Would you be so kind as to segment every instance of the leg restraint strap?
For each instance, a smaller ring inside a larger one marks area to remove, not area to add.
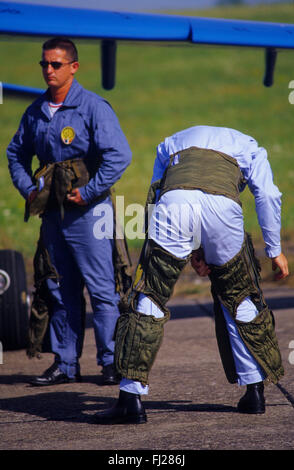
[[[148,383],[148,376],[162,341],[164,332],[164,325],[170,317],[170,313],[165,305],[172,294],[174,286],[183,268],[189,259],[179,259],[168,252],[151,240],[145,243],[136,272],[132,288],[124,304],[123,310],[117,322],[115,338],[115,363],[117,371],[124,377],[146,384]],[[145,315],[135,310],[139,293],[144,294],[157,304],[164,314],[163,318],[156,318],[151,315]]]

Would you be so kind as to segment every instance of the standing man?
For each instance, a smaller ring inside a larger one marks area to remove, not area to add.
[[[113,260],[113,239],[96,235],[94,227],[100,214],[99,205],[108,206],[112,215],[112,208],[109,189],[121,177],[131,160],[131,151],[114,112],[109,103],[99,96],[83,88],[74,77],[79,68],[78,53],[74,43],[66,38],[53,38],[44,43],[40,64],[48,90],[29,107],[23,116],[18,130],[7,149],[10,173],[14,184],[27,201],[29,212],[42,214],[41,237],[42,243],[48,254],[52,265],[57,274],[57,279],[47,279],[47,286],[49,290],[52,313],[50,324],[51,347],[55,357],[54,363],[42,376],[34,378],[31,383],[37,386],[58,384],[80,379],[79,357],[81,353],[83,337],[82,313],[83,309],[82,292],[85,285],[88,290],[93,311],[93,321],[97,350],[97,363],[102,366],[104,384],[118,383],[113,364],[114,346],[113,337],[115,325],[119,315],[118,306],[119,295],[116,291]],[[34,155],[38,157],[41,170],[32,178],[31,162]]]
[[[169,312],[166,306],[179,275],[189,259],[199,275],[210,275],[214,303],[216,334],[224,369],[229,382],[247,386],[246,392],[239,402],[237,408],[240,413],[260,414],[265,412],[263,380],[267,380],[276,383],[283,374],[281,357],[275,333],[273,316],[265,301],[260,285],[260,267],[255,257],[251,240],[244,231],[243,217],[239,193],[248,185],[255,198],[256,210],[266,247],[266,255],[271,258],[276,280],[288,276],[288,263],[281,250],[280,235],[281,194],[275,185],[265,149],[260,147],[254,139],[233,129],[204,126],[195,126],[168,137],[158,146],[152,181],[147,203],[156,203],[150,221],[149,230],[137,269],[132,289],[127,299],[125,311],[119,318],[116,333],[115,365],[122,376],[119,398],[114,407],[95,415],[95,421],[100,424],[129,423],[144,423],[147,419],[140,395],[148,393],[148,376],[162,340],[164,323],[169,319]]]

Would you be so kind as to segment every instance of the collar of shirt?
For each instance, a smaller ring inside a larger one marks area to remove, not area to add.
[[[82,94],[81,92],[83,88],[78,82],[74,79],[71,86],[69,91],[63,103],[63,107],[78,107],[82,100]],[[47,119],[51,119],[51,117],[49,111],[48,105],[51,100],[50,92],[48,88],[47,91],[42,95],[41,108],[42,112],[49,118]]]

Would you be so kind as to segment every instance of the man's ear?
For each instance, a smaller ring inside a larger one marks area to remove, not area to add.
[[[73,62],[71,65],[72,74],[74,75],[78,70],[80,65],[79,62],[75,61],[77,62]]]

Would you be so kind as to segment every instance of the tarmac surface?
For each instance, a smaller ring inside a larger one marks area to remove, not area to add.
[[[244,415],[237,413],[236,406],[246,387],[228,384],[221,364],[215,337],[211,298],[197,299],[175,297],[169,303],[172,319],[166,324],[163,343],[150,375],[150,394],[143,399],[149,421],[141,425],[125,425],[103,426],[92,423],[94,414],[112,405],[118,394],[118,386],[102,386],[101,381],[101,372],[96,363],[96,350],[90,312],[87,316],[87,325],[81,367],[83,382],[38,388],[30,386],[27,379],[40,374],[52,363],[52,354],[43,354],[41,359],[28,359],[24,351],[4,351],[0,372],[0,450],[68,450],[108,450],[106,463],[147,468],[147,462],[154,468],[169,462],[148,461],[143,462],[109,461],[109,458],[118,458],[138,452],[151,451],[153,457],[162,451],[168,454],[174,451],[184,458],[185,452],[203,450],[294,450],[294,291],[291,287],[264,288],[264,294],[275,315],[277,335],[284,363],[285,375],[278,385],[269,384],[265,389],[266,403],[266,413],[262,415]],[[179,457],[176,467],[187,466]]]

